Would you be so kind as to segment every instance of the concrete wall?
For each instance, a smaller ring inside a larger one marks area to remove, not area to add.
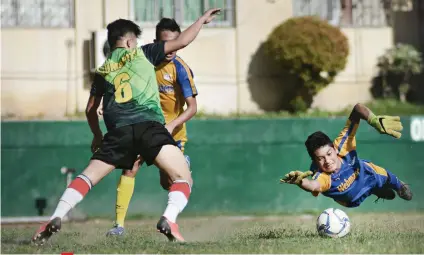
[[[372,84],[372,80],[378,71],[376,66],[378,57],[383,54],[385,50],[393,46],[393,30],[388,27],[384,28],[342,28],[349,41],[350,52],[345,70],[336,77],[335,82],[324,89],[315,97],[312,107],[315,107],[328,110],[335,110],[343,108],[347,105],[352,105],[358,102],[365,102],[372,99],[370,88]]]
[[[67,45],[67,41],[73,41],[75,34],[73,29],[50,30],[6,29],[2,29],[1,44],[2,50],[1,59],[2,63],[1,68],[1,97],[2,115],[14,115],[21,114],[31,116],[35,116],[45,114],[56,116],[63,116],[69,103],[67,95],[71,93],[76,77],[76,59],[75,48]]]
[[[85,108],[90,84],[89,61],[89,52],[91,32],[105,28],[107,23],[118,18],[130,18],[132,13],[130,1],[109,0],[93,0],[87,1],[75,0],[75,29],[2,29],[2,62],[1,71],[2,93],[2,116],[44,116],[48,118],[60,118],[67,114],[72,114]],[[199,92],[199,105],[201,111],[222,113],[237,112],[250,112],[275,109],[281,101],[273,92],[283,81],[279,81],[261,71],[261,45],[275,26],[292,16],[292,1],[288,0],[278,1],[257,0],[253,1],[236,1],[236,28],[204,28],[194,43],[178,54],[192,67]],[[343,29],[350,41],[351,51],[347,68],[334,83],[320,93],[316,98],[313,106],[328,109],[339,108],[351,103],[371,99],[368,91],[377,56],[392,44],[392,32],[390,28],[377,29]],[[143,38],[145,42],[153,41],[154,29],[147,27],[143,29]],[[332,97],[336,93],[343,96]]]
[[[235,29],[229,28],[219,29],[221,28],[209,28],[203,30],[193,43],[178,53],[193,70],[196,86],[199,92],[198,98],[198,106],[200,111],[228,113],[237,111],[237,96],[238,90],[236,77],[237,73],[236,64],[237,58],[235,36],[236,36]],[[152,42],[155,36],[155,28],[144,28],[142,38],[145,43]]]

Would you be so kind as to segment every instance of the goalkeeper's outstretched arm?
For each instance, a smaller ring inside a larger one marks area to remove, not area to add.
[[[349,119],[354,123],[358,123],[361,119],[367,121],[370,115],[371,114],[372,114],[371,110],[365,106],[359,103],[357,103],[352,110],[351,115],[350,113]]]
[[[321,185],[318,181],[314,180],[306,179],[302,179],[301,184],[300,182],[299,187],[306,191],[311,192],[321,192]]]
[[[386,134],[392,136],[396,138],[401,138],[401,132],[403,128],[399,116],[388,116],[382,115],[376,116],[370,109],[363,105],[358,103],[353,109],[349,117],[352,122],[358,123],[362,119],[367,120],[368,124],[375,128],[376,130],[382,134]]]
[[[321,186],[320,181],[307,179],[307,177],[312,175],[313,173],[312,171],[308,171],[304,172],[297,170],[295,171],[291,171],[290,173],[286,174],[284,178],[280,179],[280,183],[295,184],[304,190],[310,192],[320,192],[321,190]]]

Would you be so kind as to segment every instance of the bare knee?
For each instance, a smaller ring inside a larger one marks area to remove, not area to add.
[[[185,181],[191,186],[193,185],[193,181],[191,175],[192,174],[185,175],[178,173],[176,173],[171,177],[170,178],[171,183],[173,183],[177,181]]]
[[[102,179],[112,171],[115,167],[104,162],[99,160],[91,160],[89,164],[81,174],[85,175],[90,181],[93,186],[95,185]]]
[[[176,181],[185,181],[191,186],[193,182],[191,177],[191,173],[189,169],[188,165],[184,156],[180,149],[175,146],[169,145],[164,145],[154,161],[155,165],[171,180],[171,184]]]
[[[171,177],[166,174],[167,173],[161,172],[160,175],[160,183],[161,187],[165,190],[169,190],[171,186],[172,186],[174,182],[179,181],[179,182],[184,181],[188,183],[191,188],[193,185],[193,180],[191,176],[184,176],[180,174],[175,174]]]
[[[169,191],[170,187],[171,187],[172,183],[170,180],[160,180],[160,184],[163,189]]]

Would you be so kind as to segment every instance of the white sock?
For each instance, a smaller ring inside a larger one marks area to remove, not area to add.
[[[186,206],[188,202],[188,200],[186,196],[182,192],[178,191],[173,191],[168,194],[168,204],[163,216],[173,223],[175,223],[177,217],[179,213],[181,213]]]
[[[58,204],[54,213],[50,219],[51,220],[57,217],[61,218],[65,217],[68,212],[77,204],[83,199],[83,195],[76,190],[72,188],[67,188],[61,198]]]

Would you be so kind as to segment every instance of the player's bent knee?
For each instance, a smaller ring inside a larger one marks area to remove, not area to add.
[[[163,189],[169,191],[170,186],[171,188],[172,183],[171,183],[168,181],[163,181],[161,180],[160,184]]]
[[[177,181],[186,181],[191,187],[193,183],[193,181],[191,177],[191,172],[185,173],[176,172],[170,175],[170,181],[173,183]]]
[[[171,145],[164,145],[161,150],[157,156],[154,162],[155,165],[164,172],[174,181],[180,179],[188,180],[191,179],[191,174],[187,163],[183,154],[178,147]]]
[[[165,190],[169,190],[170,186],[172,185],[172,181],[169,176],[165,171],[161,170],[159,170],[160,179],[160,183],[161,187]]]
[[[164,171],[161,171],[160,174],[160,183],[161,187],[165,190],[169,190],[171,186],[175,183],[179,183],[184,182],[188,184],[191,188],[193,185],[193,180],[191,177],[191,175],[187,177],[182,175],[177,174],[172,177],[168,176]]]
[[[88,166],[83,170],[82,174],[86,176],[91,182],[93,186],[97,184],[100,180],[110,173],[114,168],[115,170],[115,166],[106,163],[100,160],[91,160]]]

